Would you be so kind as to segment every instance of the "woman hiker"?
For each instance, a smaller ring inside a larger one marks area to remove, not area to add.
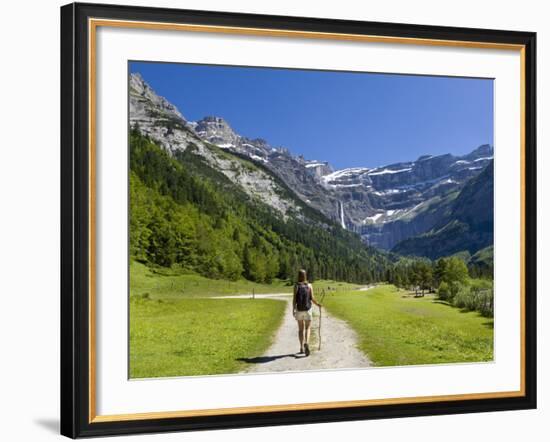
[[[312,314],[312,303],[320,307],[322,306],[314,298],[312,285],[307,280],[307,275],[304,269],[298,271],[298,281],[294,288],[294,293],[292,305],[293,310],[293,314],[298,323],[298,333],[300,345],[300,349],[299,353],[304,353],[308,357],[310,353],[309,346],[309,341],[311,328]]]

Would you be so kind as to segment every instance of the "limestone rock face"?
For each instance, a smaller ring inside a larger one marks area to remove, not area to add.
[[[131,127],[138,127],[142,133],[147,135],[156,140],[165,148],[171,152],[178,150],[185,150],[188,144],[194,137],[194,133],[192,127],[174,105],[169,102],[163,97],[158,96],[155,92],[143,79],[140,74],[131,74],[129,85],[129,121]]]
[[[397,243],[393,249],[397,254],[425,256],[434,259],[441,256],[447,256],[460,252],[467,251],[472,255],[485,248],[493,245],[494,239],[494,220],[493,201],[494,179],[493,162],[491,161],[480,174],[467,182],[458,195],[449,205],[448,209],[433,224],[428,231],[419,236],[407,238]]]
[[[331,166],[328,162],[324,162],[318,161],[312,160],[314,161],[305,161],[305,166],[309,173],[319,180],[324,176],[334,172]]]
[[[184,124],[186,120],[176,107],[163,97],[158,96],[155,92],[143,79],[140,74],[132,74],[130,77],[130,91],[133,98],[130,102],[130,113],[132,117],[137,120],[140,118],[147,118],[151,116],[151,112],[158,112],[159,116],[171,117],[178,119]]]
[[[197,122],[195,126],[195,132],[203,139],[220,147],[235,147],[240,144],[240,138],[223,118],[211,116],[208,116]]]
[[[213,143],[199,134],[199,127],[205,128],[213,138],[217,136],[230,136],[231,130],[226,123],[215,120],[204,122],[203,127],[196,123],[187,121],[175,106],[162,97],[158,96],[144,81],[138,74],[132,74],[130,78],[129,98],[130,102],[130,126],[137,129],[143,134],[148,136],[174,156],[189,149],[193,154],[198,156],[211,167],[224,174],[227,178],[240,185],[243,190],[252,198],[268,205],[281,215],[285,219],[292,214],[297,217],[303,216],[293,200],[284,196],[284,191],[271,174],[259,168],[249,167],[237,158],[233,158],[223,155]]]

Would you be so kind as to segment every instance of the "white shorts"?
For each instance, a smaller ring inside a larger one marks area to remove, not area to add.
[[[306,320],[311,321],[312,319],[312,309],[305,311],[296,311],[294,315],[295,319],[298,320]]]

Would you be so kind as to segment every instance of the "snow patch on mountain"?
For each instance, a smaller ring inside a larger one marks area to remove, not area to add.
[[[374,223],[376,223],[376,222],[379,218],[383,216],[383,214],[382,213],[378,213],[376,214],[365,218],[364,222],[366,223],[366,222],[370,221]]]
[[[322,166],[326,165],[324,164],[326,163],[313,162],[309,162],[311,163],[306,163],[305,166],[307,168],[312,168]]]
[[[399,173],[408,172],[412,170],[412,166],[411,168],[407,168],[396,170],[388,169],[384,169],[380,171],[372,172],[371,172],[367,175],[372,176],[387,174],[394,174]]]

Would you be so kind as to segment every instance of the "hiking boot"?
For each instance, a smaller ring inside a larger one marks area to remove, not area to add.
[[[307,356],[311,355],[310,354],[309,346],[306,342],[306,344],[304,344],[305,354]]]

